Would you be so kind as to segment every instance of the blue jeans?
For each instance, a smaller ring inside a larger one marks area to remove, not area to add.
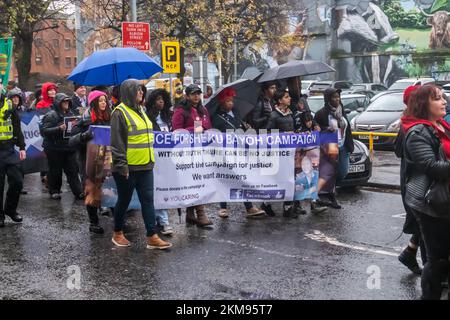
[[[160,210],[155,210],[156,220],[157,223],[162,226],[166,226],[170,224],[169,223],[168,210],[164,209],[158,209]]]
[[[341,181],[347,176],[349,168],[349,164],[350,154],[345,146],[343,146],[339,148],[339,150],[338,169],[337,176],[337,181]]]
[[[130,172],[128,179],[124,176],[116,172],[112,173],[117,186],[118,198],[114,211],[114,231],[117,232],[122,231],[125,223],[127,210],[133,194],[134,189],[136,189],[141,206],[141,210],[148,237],[155,234],[155,214],[153,188],[153,171],[149,170],[145,171],[140,171]]]

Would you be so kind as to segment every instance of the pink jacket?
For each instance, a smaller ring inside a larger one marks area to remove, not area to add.
[[[184,111],[183,107],[180,106],[175,109],[172,119],[173,130],[181,129],[185,129],[191,132],[194,132],[194,121],[202,121],[202,126],[204,130],[208,130],[212,127],[209,115],[207,109],[203,107],[205,111],[203,117],[200,117],[196,109],[191,107],[190,117],[185,117]]]

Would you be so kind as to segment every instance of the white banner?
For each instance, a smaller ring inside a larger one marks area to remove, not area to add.
[[[320,141],[319,133],[297,134],[250,135],[207,131],[203,134],[177,133],[155,133],[155,160],[154,179],[155,191],[154,196],[155,208],[159,209],[182,208],[202,204],[224,202],[265,201],[263,202],[293,200],[294,195],[296,174],[294,161],[297,148],[318,148]]]

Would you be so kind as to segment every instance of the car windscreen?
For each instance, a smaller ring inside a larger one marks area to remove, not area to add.
[[[337,89],[349,89],[354,85],[350,82],[336,82],[334,86]]]
[[[381,96],[372,102],[368,107],[366,111],[369,112],[378,112],[382,111],[393,112],[399,112],[403,111],[406,107],[403,102],[403,94],[388,94]]]
[[[393,84],[389,87],[389,90],[403,90],[412,85],[414,85],[414,82],[397,82]]]
[[[348,109],[354,111],[359,108],[361,107],[365,107],[365,102],[366,98],[364,97],[351,97],[345,98],[347,97],[342,97],[341,100],[344,107],[344,109]]]
[[[301,89],[303,90],[307,90],[311,84],[311,82],[302,82],[301,85]]]
[[[315,90],[319,91],[323,91],[331,86],[329,85],[331,84],[325,83],[317,83],[313,84],[310,88],[310,91],[315,91]]]
[[[324,100],[323,98],[317,99],[313,99],[309,98],[311,99],[307,99],[308,104],[311,111],[315,113],[319,110],[324,106]]]
[[[351,88],[351,90],[356,91],[364,91],[366,90],[366,86],[364,85],[353,85]]]

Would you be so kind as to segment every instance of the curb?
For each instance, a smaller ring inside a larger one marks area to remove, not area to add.
[[[372,182],[368,182],[366,185],[366,186],[374,188],[383,189],[396,190],[400,190],[400,186],[398,185],[390,184],[380,183]]]

